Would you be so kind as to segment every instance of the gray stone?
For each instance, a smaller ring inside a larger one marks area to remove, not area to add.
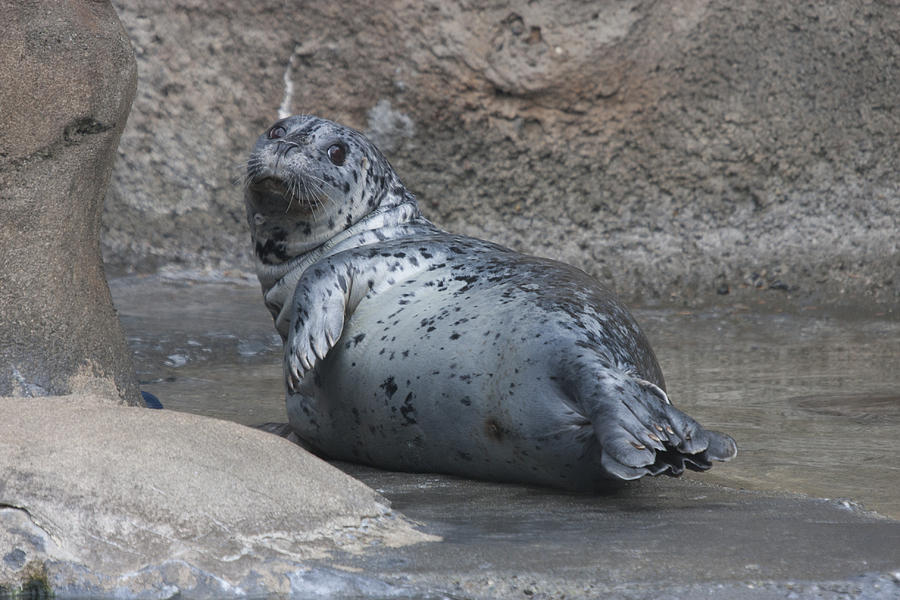
[[[138,404],[140,400],[132,365],[104,276],[99,245],[101,211],[116,149],[136,87],[136,63],[127,37],[109,1],[51,3],[27,0],[0,3],[0,20],[3,24],[0,52],[0,226],[0,395],[39,396],[85,390],[110,390],[117,401]]]
[[[402,143],[404,138],[410,138],[414,137],[415,126],[410,117],[392,108],[389,100],[383,99],[376,104],[368,113],[367,127],[364,134],[384,153],[393,153]]]
[[[3,556],[3,561],[13,569],[21,569],[26,563],[26,554],[21,548],[15,548]]]
[[[900,129],[894,108],[900,89],[899,23],[893,5],[855,0],[835,4],[690,0],[662,3],[493,2],[488,8],[459,1],[395,4],[260,1],[254,2],[115,0],[139,55],[140,79],[133,117],[124,135],[105,214],[104,257],[120,271],[152,271],[158,268],[247,268],[248,243],[239,194],[230,183],[256,136],[283,111],[319,114],[383,137],[390,161],[420,199],[426,215],[445,228],[569,262],[614,285],[626,299],[646,303],[730,303],[751,300],[899,305],[900,285],[896,225],[900,217],[900,170],[895,145]]]
[[[415,531],[405,519],[391,512],[388,502],[371,489],[280,437],[233,423],[183,413],[112,406],[93,396],[72,396],[47,400],[0,398],[0,548],[10,549],[0,562],[0,585],[19,583],[25,563],[43,563],[53,590],[66,594],[117,594],[132,597],[168,597],[179,591],[196,595],[288,592],[304,583],[320,585],[322,578],[307,574],[309,561],[340,550],[352,555],[370,547],[389,548],[438,538]]]

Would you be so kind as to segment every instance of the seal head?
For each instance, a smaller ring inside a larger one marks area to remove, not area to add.
[[[263,264],[276,265],[306,253],[349,228],[373,211],[412,201],[412,197],[402,185],[385,157],[357,131],[319,118],[299,115],[279,120],[259,137],[248,161],[245,182],[245,202],[256,258]]]

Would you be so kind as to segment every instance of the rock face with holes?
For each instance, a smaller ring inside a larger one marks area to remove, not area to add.
[[[140,402],[130,357],[105,281],[99,246],[101,212],[117,144],[124,127],[136,86],[136,65],[129,41],[109,2],[78,2],[56,3],[26,1],[0,4],[4,32],[0,45],[0,207],[0,395],[39,396],[99,388],[125,403]]]
[[[419,196],[425,214],[445,228],[569,262],[616,286],[625,299],[652,302],[782,298],[897,305],[900,295],[896,224],[900,216],[900,175],[896,147],[900,124],[894,101],[900,92],[899,22],[891,5],[854,0],[836,5],[756,1],[739,5],[721,0],[679,0],[667,3],[496,2],[485,8],[458,1],[390,4],[316,2],[176,0],[163,6],[148,0],[115,1],[137,50],[141,74],[133,118],[123,138],[105,218],[105,257],[120,268],[147,271],[164,265],[228,267],[248,264],[240,194],[230,182],[255,137],[283,111],[317,114],[365,130],[385,151],[407,185]]]

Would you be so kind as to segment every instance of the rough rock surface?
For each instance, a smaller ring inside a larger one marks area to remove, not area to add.
[[[105,218],[105,257],[122,270],[151,271],[162,266],[227,268],[246,265],[247,236],[239,193],[230,183],[254,138],[283,111],[314,113],[352,125],[373,135],[434,220],[448,229],[494,240],[528,252],[566,260],[615,285],[624,297],[646,303],[743,298],[786,296],[803,301],[897,305],[900,300],[900,265],[896,229],[900,214],[900,172],[896,142],[900,133],[900,26],[893,3],[856,0],[840,3],[728,2],[724,0],[492,3],[488,6],[459,1],[368,3],[178,0],[161,4],[144,0],[114,0],[136,48],[141,74],[134,111],[121,145]]]
[[[127,37],[110,2],[75,2],[53,3],[30,1],[0,3],[3,33],[0,37],[0,272],[0,395],[42,396],[88,389],[103,390],[112,389],[121,402],[140,403],[132,364],[104,277],[99,241],[101,213],[117,145],[136,89],[136,63]]]
[[[390,511],[387,501],[363,484],[277,436],[229,422],[171,411],[112,406],[93,395],[42,399],[0,398],[0,567],[0,586],[13,587],[29,570],[29,565],[44,563],[47,580],[55,592],[68,595],[117,594],[121,597],[169,597],[180,591],[197,596],[288,593],[310,568],[304,564],[338,550],[353,553],[374,545],[396,546],[438,538],[416,532],[405,520]]]

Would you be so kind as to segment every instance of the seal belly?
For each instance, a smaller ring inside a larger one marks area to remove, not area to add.
[[[474,297],[457,293],[464,284],[449,285],[441,293],[413,278],[362,302],[347,322],[342,336],[302,392],[319,407],[314,426],[306,415],[298,414],[291,426],[329,457],[363,462],[391,469],[414,471],[438,471],[499,480],[522,481],[574,487],[586,474],[599,472],[597,446],[590,421],[572,400],[564,382],[559,379],[556,357],[575,344],[571,333],[546,324],[551,317],[520,299],[502,298],[502,288],[479,289]]]

